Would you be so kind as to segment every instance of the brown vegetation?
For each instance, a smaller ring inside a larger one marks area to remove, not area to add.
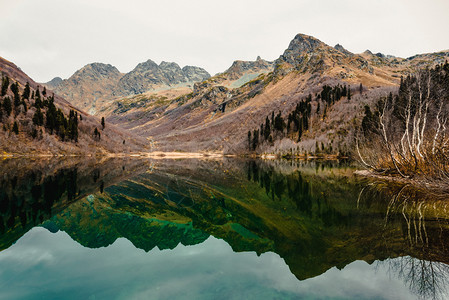
[[[397,175],[406,178],[416,177],[423,181],[437,183],[448,190],[449,168],[449,138],[447,134],[447,121],[449,114],[449,63],[430,69],[423,69],[401,81],[398,94],[381,98],[376,104],[374,114],[369,107],[365,107],[365,116],[363,120],[357,150],[359,158],[364,165],[377,173]]]

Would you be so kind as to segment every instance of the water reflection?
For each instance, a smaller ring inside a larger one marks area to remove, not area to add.
[[[334,269],[344,269],[358,261],[381,265],[403,281],[417,297],[445,298],[448,276],[447,265],[449,261],[447,252],[449,224],[445,201],[408,187],[355,178],[352,174],[354,170],[348,162],[270,162],[231,159],[214,161],[182,160],[178,161],[110,162],[99,166],[94,163],[65,166],[47,174],[29,172],[21,176],[9,176],[1,182],[3,200],[0,209],[4,227],[1,241],[5,248],[37,223],[53,232],[63,231],[84,247],[97,248],[110,246],[123,236],[136,247],[148,251],[159,249],[174,249],[180,244],[185,246],[202,244],[211,236],[224,240],[235,252],[250,251],[259,255],[273,252],[280,256],[297,279],[304,280],[325,274]]]
[[[99,161],[93,158],[87,159],[74,158],[58,160],[44,159],[36,161],[28,159],[13,159],[0,161],[0,169],[2,173],[0,180],[0,250],[8,247],[31,228],[47,220],[70,204],[92,193],[103,190],[105,183],[109,185],[119,182],[136,173],[145,171],[149,166],[142,165],[141,161],[118,159],[113,159]],[[124,171],[125,166],[129,167],[129,171]]]

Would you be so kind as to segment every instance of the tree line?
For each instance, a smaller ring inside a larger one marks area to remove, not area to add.
[[[265,121],[257,128],[252,131],[248,131],[247,139],[248,151],[255,151],[259,145],[265,142],[272,144],[274,140],[286,137],[300,143],[303,134],[309,130],[311,122],[312,108],[312,94],[309,94],[306,98],[297,103],[295,109],[288,114],[285,121],[280,111],[275,115],[274,111],[266,117]],[[323,102],[325,106],[323,116],[326,116],[327,108],[344,97],[351,101],[351,90],[350,86],[342,85],[339,84],[335,86],[324,85],[319,93],[316,94],[315,100],[317,103],[316,115],[320,114],[320,103]],[[363,92],[363,87],[360,83],[360,91]]]
[[[69,141],[78,142],[78,125],[82,118],[75,110],[70,110],[68,117],[64,114],[62,110],[56,107],[54,103],[54,95],[49,96],[45,87],[40,91],[39,86],[36,90],[32,90],[28,82],[26,84],[21,94],[19,84],[16,82],[11,83],[9,77],[3,76],[1,81],[0,100],[0,122],[3,123],[3,131],[10,129],[14,134],[19,134],[19,123],[28,124],[27,111],[32,108],[34,113],[31,119],[33,127],[25,129],[33,139],[42,136],[42,129],[46,130],[50,134],[55,134],[63,141]]]

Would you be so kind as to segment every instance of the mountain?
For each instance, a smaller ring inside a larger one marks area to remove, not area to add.
[[[291,153],[309,154],[318,152],[347,154],[353,147],[355,133],[363,118],[365,105],[371,105],[380,97],[396,92],[402,76],[407,76],[419,68],[444,62],[449,52],[418,55],[407,59],[372,53],[353,54],[340,45],[332,47],[311,36],[297,34],[280,57],[272,63],[259,59],[254,62],[237,61],[226,71],[194,85],[193,91],[181,95],[181,91],[171,94],[148,93],[115,100],[99,113],[113,123],[120,124],[136,133],[152,138],[160,150],[193,151],[212,151],[239,154],[254,150],[258,153],[276,153],[284,155]]]
[[[135,152],[146,149],[146,140],[109,123],[102,125],[100,120],[75,107],[60,96],[47,91],[45,87],[35,82],[22,71],[15,64],[0,57],[0,71],[2,76],[0,100],[0,121],[2,128],[0,132],[0,150],[5,154],[13,155],[30,154],[102,154],[122,152]],[[91,72],[91,80],[95,81],[96,76],[107,75],[109,67],[97,65],[83,71],[84,75]]]
[[[53,90],[62,83],[63,79],[59,77],[56,77],[54,78],[50,81],[43,84],[45,86],[48,88]]]
[[[180,86],[193,86],[193,82],[202,81],[209,78],[210,74],[203,69],[198,67],[186,66],[181,69],[179,65],[173,62],[162,62],[158,65],[151,60],[139,64],[131,71],[123,76],[118,83],[115,94],[124,96],[140,94],[146,92]]]
[[[103,100],[105,96],[109,98],[113,96],[113,91],[123,74],[119,72],[117,68],[109,64],[93,63],[85,66],[76,72],[69,78],[59,83],[54,88],[49,84],[45,84],[49,89],[53,89],[55,93],[65,98],[73,105],[82,109],[86,109],[90,113],[94,113],[97,105],[97,100]]]
[[[44,85],[66,99],[72,104],[93,114],[106,105],[115,98],[139,94],[150,91],[165,90],[177,87],[192,87],[195,82],[202,81],[210,77],[210,74],[205,70],[201,68],[192,66],[186,66],[181,69],[178,64],[171,62],[162,62],[158,65],[151,60],[139,64],[131,71],[125,74],[120,73],[118,69],[110,64],[96,63],[89,64],[77,71],[69,78],[58,83],[53,82],[49,82]]]
[[[259,76],[259,75],[268,73],[273,71],[274,66],[274,62],[270,62],[262,59],[259,55],[255,61],[242,61],[240,60],[234,61],[230,68],[220,75],[225,77],[228,82],[227,86],[233,88],[237,88],[243,85]]]

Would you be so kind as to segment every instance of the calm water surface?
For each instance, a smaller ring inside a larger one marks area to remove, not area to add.
[[[449,283],[449,213],[446,198],[417,191],[409,186],[394,185],[353,177],[354,168],[345,162],[304,162],[292,161],[274,162],[228,159],[219,161],[111,159],[106,161],[84,160],[39,161],[21,160],[0,161],[0,299],[447,299]]]

